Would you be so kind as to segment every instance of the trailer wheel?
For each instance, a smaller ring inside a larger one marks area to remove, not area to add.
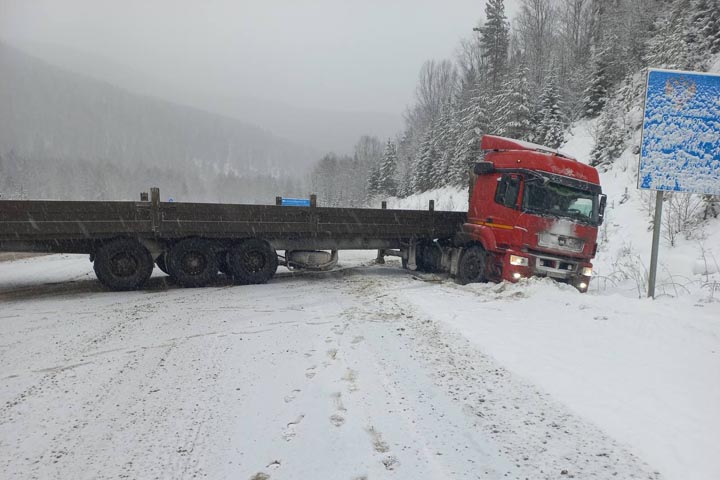
[[[260,284],[265,283],[273,277],[277,269],[278,265],[277,253],[267,242],[257,239],[247,239],[232,247],[228,252],[227,259],[228,267],[235,281],[241,284]]]
[[[200,287],[208,285],[217,278],[218,267],[215,250],[211,242],[198,238],[188,238],[179,242],[172,247],[166,256],[166,261],[170,276],[180,285],[184,287]]]
[[[456,276],[456,281],[462,285],[473,283],[484,282],[486,279],[485,275],[486,263],[486,251],[481,247],[475,245],[464,250],[460,259]]]
[[[162,253],[156,258],[155,263],[160,270],[164,273],[168,275],[169,275],[169,273],[166,262],[166,253]]]
[[[94,270],[99,281],[111,290],[122,291],[139,289],[145,284],[151,275],[153,268],[153,260],[147,249],[136,240],[128,239],[118,239],[102,245],[96,251],[93,264]]]

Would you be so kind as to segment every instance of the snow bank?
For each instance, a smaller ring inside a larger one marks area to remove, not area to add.
[[[708,480],[720,479],[720,465],[714,451],[720,442],[720,376],[720,303],[707,304],[689,296],[677,299],[667,297],[656,300],[629,298],[619,293],[581,294],[572,288],[546,279],[530,279],[519,284],[479,284],[462,287],[445,284],[443,293],[407,289],[402,293],[429,316],[450,326],[514,373],[536,385],[603,430],[661,472],[662,478]],[[475,301],[468,301],[464,294],[475,293]]]
[[[446,187],[429,191],[403,198],[392,197],[387,200],[387,206],[391,209],[406,209],[427,210],[430,200],[435,200],[435,210],[454,211],[467,211],[468,207],[468,189],[461,189],[453,187]]]

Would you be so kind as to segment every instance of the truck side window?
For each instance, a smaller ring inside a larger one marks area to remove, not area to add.
[[[517,176],[503,175],[498,182],[495,198],[496,202],[508,208],[516,208],[518,196],[520,188],[520,181]]]

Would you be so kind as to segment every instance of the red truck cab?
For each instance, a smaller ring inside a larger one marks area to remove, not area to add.
[[[474,170],[476,180],[472,186],[467,221],[462,228],[465,241],[475,243],[486,252],[485,275],[488,280],[517,282],[521,278],[532,276],[546,276],[572,284],[581,291],[587,290],[592,273],[592,259],[596,254],[598,227],[602,224],[606,198],[602,193],[597,170],[557,151],[525,142],[485,134],[480,145],[485,152],[484,161],[477,164]]]

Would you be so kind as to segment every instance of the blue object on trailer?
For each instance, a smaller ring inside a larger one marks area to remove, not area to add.
[[[297,206],[310,207],[311,203],[309,199],[286,198],[282,198],[282,202],[281,205],[284,206]]]

